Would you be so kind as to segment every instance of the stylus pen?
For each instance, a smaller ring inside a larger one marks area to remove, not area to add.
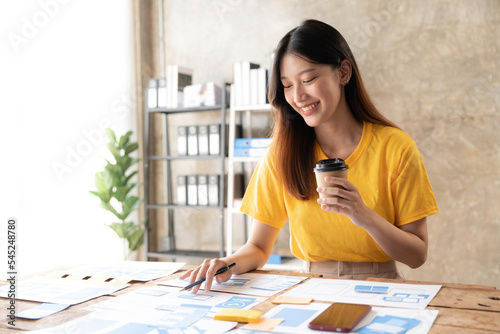
[[[203,277],[203,278],[192,283],[188,285],[181,290],[182,291],[188,290],[195,286],[200,284],[206,281],[206,277]],[[215,274],[215,276],[221,274],[225,272],[236,265],[234,262],[229,265],[225,267],[220,268]]]

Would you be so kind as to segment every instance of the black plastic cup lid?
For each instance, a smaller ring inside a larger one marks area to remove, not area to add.
[[[327,172],[332,171],[347,170],[348,166],[343,159],[337,158],[333,158],[335,159],[326,159],[318,161],[315,168],[312,170],[315,172]]]

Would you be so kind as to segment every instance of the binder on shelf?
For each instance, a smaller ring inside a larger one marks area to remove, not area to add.
[[[187,155],[187,146],[188,148],[187,139],[187,127],[185,126],[179,126],[177,130],[177,154],[180,155]]]
[[[219,124],[212,124],[210,125],[209,126],[209,154],[212,155],[216,155],[220,154],[220,133],[221,125]]]
[[[250,70],[252,69],[256,69],[260,67],[260,65],[247,61],[243,61],[241,64],[242,87],[242,104],[245,105],[249,105],[250,103]]]
[[[234,104],[238,106],[243,104],[242,81],[242,75],[241,68],[242,70],[241,62],[235,62],[233,65],[233,84]]]
[[[190,126],[188,127],[187,140],[187,154],[190,155],[198,155],[198,127],[196,126]]]
[[[157,97],[157,101],[158,107],[162,108],[166,108],[167,106],[167,91],[166,78],[160,78],[158,80]]]
[[[272,142],[272,138],[266,138],[236,138],[234,144],[234,148],[266,148]]]
[[[260,148],[235,148],[234,151],[234,157],[260,157],[264,156],[267,150],[267,148],[263,148],[259,147]]]
[[[198,128],[198,151],[199,155],[208,155],[209,153],[209,126],[207,125],[199,125]]]
[[[187,203],[187,186],[186,182],[187,178],[185,175],[182,175],[177,177],[177,204],[180,205],[186,205]]]
[[[190,205],[197,205],[198,203],[197,179],[196,175],[188,175],[187,178],[187,204]]]
[[[182,107],[183,101],[183,91],[184,87],[192,84],[192,70],[188,68],[175,65],[167,65],[167,75],[171,75],[167,80],[167,86],[170,92],[169,108],[178,108]]]
[[[150,78],[148,82],[148,90],[147,88],[148,96],[148,108],[156,108],[158,105],[157,99],[158,91],[157,92],[158,84],[157,79],[151,78]]]
[[[259,69],[251,69],[250,72],[250,100],[249,104],[252,105],[256,105],[258,104],[259,84]]]
[[[208,205],[212,206],[216,206],[219,205],[219,175],[209,175],[208,178]]]
[[[267,97],[268,89],[268,70],[263,68],[259,68],[257,71],[257,78],[258,82],[257,87],[257,105],[263,105],[267,103],[268,103],[268,95]]]
[[[197,178],[197,189],[198,201],[198,205],[208,205],[208,179],[207,175],[198,175]]]

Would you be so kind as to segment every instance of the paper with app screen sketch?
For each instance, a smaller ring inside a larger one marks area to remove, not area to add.
[[[82,274],[88,276],[95,276],[111,278],[118,278],[123,277],[129,280],[140,281],[148,281],[171,275],[181,269],[186,264],[182,262],[158,262],[136,261],[108,261],[79,267],[66,270],[61,270],[56,272],[62,276],[66,274]]]
[[[28,279],[19,281],[16,290],[16,299],[40,302],[44,303],[63,304],[67,304],[72,305],[81,303],[94,298],[113,293],[130,285],[114,279],[108,282],[103,281],[75,279],[46,277],[44,276],[36,276]],[[10,285],[5,285],[0,287],[0,297],[6,297],[7,299]]]
[[[425,285],[364,281],[347,280],[319,278],[312,278],[300,285],[291,289],[283,294],[284,296],[305,297],[313,297],[315,301],[339,302],[380,306],[408,308],[411,309],[425,309],[441,288],[441,285]]]
[[[357,331],[365,328],[362,333],[394,333],[425,334],[429,332],[438,314],[438,310],[422,310],[382,307],[372,307],[369,313],[357,324],[352,333],[357,333]],[[279,305],[273,308],[263,315],[264,318],[270,318],[283,319],[282,322],[272,329],[272,332],[292,334],[314,333],[318,334],[318,330],[313,330],[308,328],[308,324],[330,305],[329,303],[313,303],[308,305]],[[384,319],[384,322],[380,322],[380,319]],[[386,331],[375,331],[378,329]]]
[[[244,273],[246,274],[234,275],[226,282],[218,284],[214,279],[211,289],[213,291],[230,292],[235,293],[269,297],[275,294],[285,290],[307,279],[307,277],[303,277],[279,275],[268,274],[248,273]],[[159,282],[157,284],[181,287],[187,286],[189,284],[189,280],[174,279]],[[204,283],[201,284],[200,290],[204,289]]]

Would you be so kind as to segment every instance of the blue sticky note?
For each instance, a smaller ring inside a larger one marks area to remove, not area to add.
[[[20,318],[34,320],[43,318],[61,311],[69,307],[71,305],[69,304],[44,303],[34,307],[17,313],[16,316]]]
[[[357,292],[366,293],[383,294],[387,293],[387,292],[389,288],[388,286],[380,286],[362,285],[356,285],[354,291]]]

